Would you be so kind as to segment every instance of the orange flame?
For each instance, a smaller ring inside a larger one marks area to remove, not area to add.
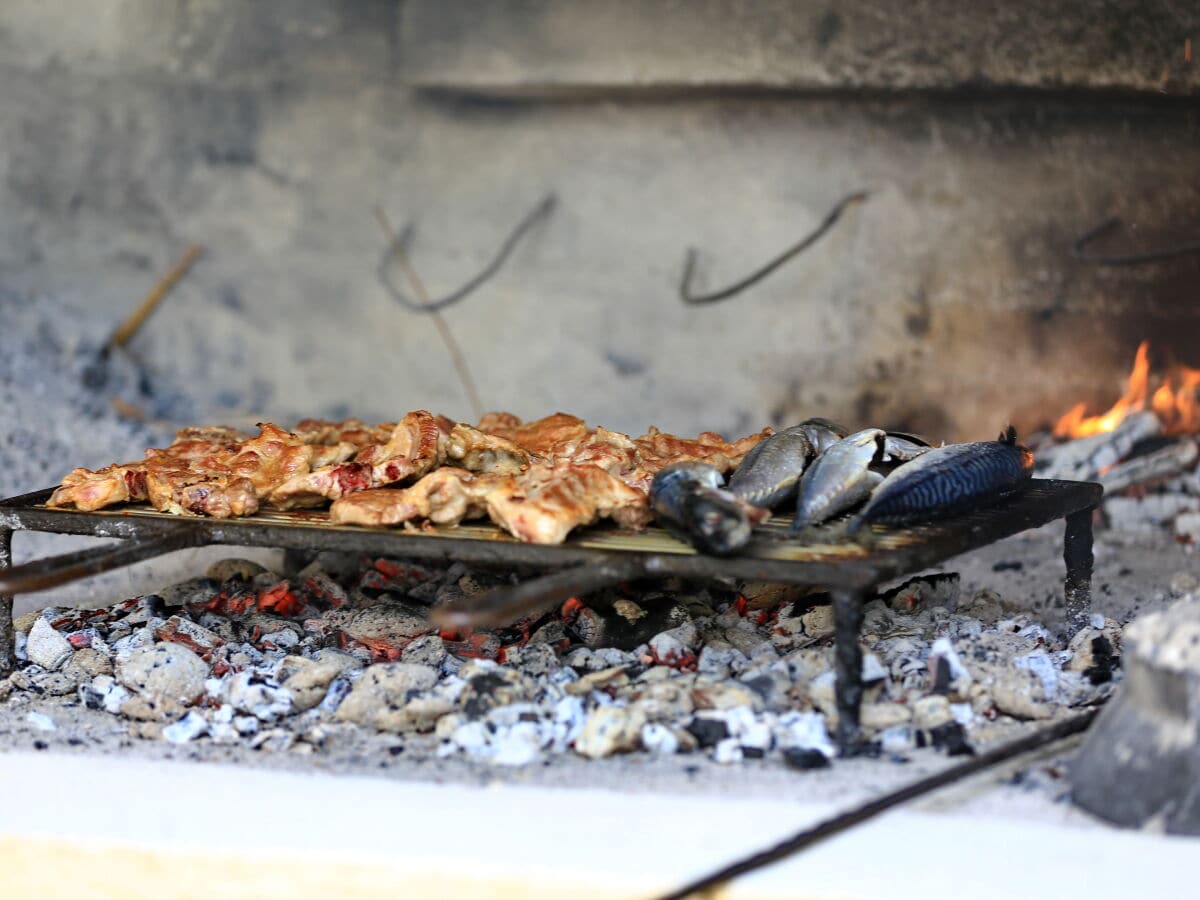
[[[1095,416],[1086,416],[1086,404],[1079,403],[1058,420],[1053,429],[1054,437],[1074,439],[1112,431],[1129,415],[1149,408],[1153,410],[1161,420],[1166,435],[1200,431],[1200,369],[1183,366],[1177,366],[1170,369],[1156,390],[1150,391],[1151,377],[1149,359],[1149,341],[1143,341],[1138,348],[1132,369],[1121,398],[1105,413]]]

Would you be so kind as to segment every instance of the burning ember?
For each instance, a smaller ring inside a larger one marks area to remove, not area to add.
[[[1148,341],[1143,341],[1137,350],[1132,370],[1120,399],[1105,414],[1086,416],[1086,404],[1081,402],[1058,420],[1053,429],[1053,436],[1062,439],[1076,439],[1113,431],[1130,414],[1150,409],[1159,417],[1166,435],[1188,434],[1200,431],[1200,369],[1179,365],[1170,368],[1152,394]]]

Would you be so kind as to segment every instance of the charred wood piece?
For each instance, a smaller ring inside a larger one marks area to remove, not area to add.
[[[1200,456],[1200,449],[1194,439],[1184,438],[1169,444],[1153,452],[1135,457],[1112,468],[1097,479],[1104,487],[1106,494],[1113,494],[1131,487],[1174,477],[1192,468]]]
[[[1091,481],[1097,478],[1100,472],[1119,463],[1126,458],[1138,442],[1159,435],[1163,427],[1158,417],[1153,411],[1143,411],[1127,416],[1113,431],[1074,440],[1040,451],[1035,462],[1035,472],[1040,477]]]

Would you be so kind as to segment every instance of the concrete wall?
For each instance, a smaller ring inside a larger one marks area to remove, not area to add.
[[[729,65],[727,25],[747,40],[772,24],[744,4],[661,5],[624,4],[620,20],[638,53],[618,69],[587,53],[579,66],[521,74],[539,46],[588,49],[602,4],[392,2],[388,0],[6,0],[0,15],[0,280],[6,288],[106,310],[116,322],[191,240],[209,251],[134,344],[158,376],[188,386],[221,420],[350,412],[387,419],[415,406],[471,416],[431,322],[398,308],[375,277],[383,241],[370,209],[380,203],[396,222],[417,224],[412,257],[435,294],[454,286],[488,260],[502,234],[550,189],[560,198],[554,216],[531,231],[499,276],[448,315],[489,405],[530,417],[565,408],[615,428],[742,431],[811,414],[927,429],[939,437],[990,435],[1012,417],[1027,427],[1082,396],[1104,400],[1144,332],[1185,354],[1197,332],[1197,263],[1186,260],[1133,270],[1099,270],[1070,259],[1073,238],[1112,213],[1137,227],[1120,241],[1147,246],[1184,237],[1200,200],[1200,118],[1194,109],[1195,69],[1182,64],[1183,39],[1197,28],[1192,11],[1120,15],[1120,3],[1092,13],[1076,36],[1088,49],[1052,71],[1045,51],[1028,79],[1006,50],[980,79],[963,76],[959,52],[943,67],[911,28],[889,67],[855,67],[800,40],[764,56],[761,67]],[[701,246],[701,281],[715,287],[744,274],[811,229],[840,195],[863,187],[872,193],[823,242],[742,297],[708,308],[683,307],[675,292],[686,246]],[[897,23],[866,3],[839,5],[839,27],[826,43],[854,60]],[[659,51],[685,6],[698,23],[687,35],[697,78],[678,77],[686,57]],[[824,5],[767,3],[765,12],[818,30]],[[1096,34],[1133,46],[1113,66]],[[1155,83],[1147,61],[1170,51]],[[927,32],[938,10],[920,5]]]

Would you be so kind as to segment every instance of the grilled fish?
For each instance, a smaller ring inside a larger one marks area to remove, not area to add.
[[[844,436],[844,429],[829,420],[814,418],[779,432],[761,441],[749,452],[730,479],[728,488],[735,496],[755,506],[770,509],[778,506],[794,495],[801,477],[811,461]]]
[[[762,515],[752,515],[753,509],[729,492],[721,488],[724,478],[715,467],[696,461],[688,461],[667,466],[656,475],[651,485],[649,497],[651,506],[659,522],[675,536],[703,552],[721,556],[733,554],[746,545],[751,538],[751,520]]]
[[[886,436],[880,429],[866,429],[837,442],[819,456],[803,475],[799,485],[797,512],[792,528],[796,530],[822,522],[848,510],[866,499],[884,477],[870,469],[871,464],[881,455]]]
[[[1015,491],[1031,475],[1033,456],[1029,449],[1016,443],[1016,430],[1010,426],[996,441],[955,444],[930,450],[898,468],[875,488],[868,503],[849,526],[848,533],[855,533],[862,525],[875,522],[905,522],[923,518],[950,515],[972,506],[1000,498]]]
[[[882,462],[900,463],[910,461],[932,449],[931,445],[919,436],[897,432],[887,432],[884,441],[884,450]]]

